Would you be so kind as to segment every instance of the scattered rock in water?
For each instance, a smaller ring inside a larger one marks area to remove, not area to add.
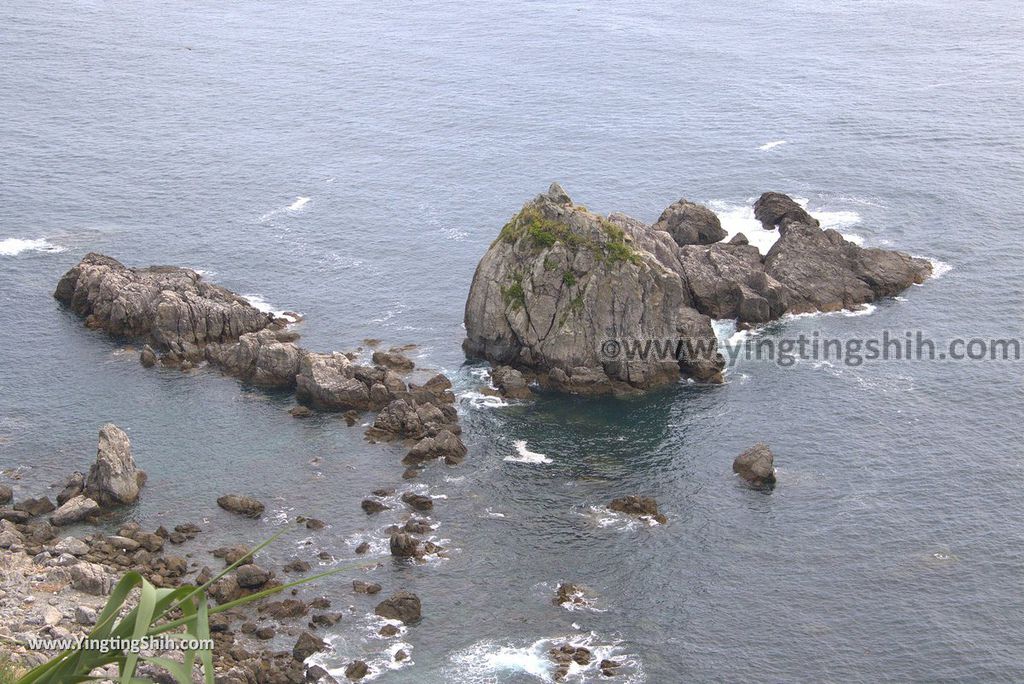
[[[467,449],[460,438],[448,430],[443,430],[434,437],[425,437],[415,444],[403,460],[403,464],[410,465],[438,459],[442,459],[450,465],[458,464],[464,459]]]
[[[431,497],[411,492],[406,492],[401,496],[401,500],[415,510],[423,512],[432,510],[434,505],[433,500]]]
[[[608,677],[613,677],[617,674],[617,670],[621,665],[621,663],[617,661],[609,659],[604,659],[600,661],[599,666],[598,666],[603,676]]]
[[[5,509],[0,509],[0,521],[9,521],[16,524],[26,524],[30,518],[29,514],[27,512],[11,508],[7,508]]]
[[[63,489],[57,496],[57,504],[58,508],[71,499],[83,493],[85,486],[85,478],[82,473],[76,471],[68,478]]]
[[[225,510],[236,513],[251,518],[257,518],[261,517],[265,509],[264,504],[256,499],[245,495],[230,494],[219,497],[217,501],[218,506]]]
[[[99,504],[92,499],[80,494],[67,501],[51,515],[49,519],[51,524],[58,526],[62,526],[80,522],[98,513],[100,509]]]
[[[289,412],[290,415],[295,418],[307,418],[313,415],[315,413],[308,407],[303,405],[299,405],[290,409]]]
[[[390,551],[393,556],[400,558],[414,558],[423,555],[418,540],[410,534],[401,532],[395,532],[390,538]]]
[[[609,509],[613,511],[644,518],[649,518],[661,524],[667,523],[667,517],[663,514],[659,512],[656,500],[652,497],[646,497],[635,495],[631,495],[623,497],[617,498],[609,502]]]
[[[406,480],[413,479],[419,476],[420,468],[412,467],[408,467],[402,474],[402,479]]]
[[[0,505],[6,505],[10,503],[13,498],[13,492],[12,488],[6,485],[0,484]]]
[[[714,212],[705,206],[681,199],[664,210],[652,229],[667,232],[678,246],[695,245],[707,245],[718,242],[725,238],[728,233],[722,228],[720,220]]]
[[[492,371],[491,376],[492,382],[498,389],[501,395],[507,398],[514,399],[528,399],[532,397],[533,393],[530,388],[526,378],[522,372],[509,366],[496,366]]]
[[[262,605],[258,608],[259,613],[264,613],[269,617],[280,620],[301,617],[307,615],[309,608],[303,601],[291,598]]]
[[[136,467],[132,454],[131,443],[126,433],[111,422],[100,428],[96,460],[90,469],[85,481],[84,494],[104,508],[131,504],[138,500],[141,486],[145,483],[145,473]]]
[[[314,518],[305,518],[305,527],[312,531],[318,531],[323,529],[326,527],[326,523],[324,521]]]
[[[387,510],[391,508],[379,500],[367,498],[361,502],[361,507],[366,514],[369,515],[375,514]]]
[[[140,354],[139,359],[141,365],[145,368],[151,368],[156,365],[158,359],[155,351],[149,344],[145,344]]]
[[[386,624],[380,628],[378,633],[382,636],[387,637],[391,637],[395,636],[399,634],[401,630],[396,625],[390,624]]]
[[[370,546],[369,542],[363,541],[355,548],[354,552],[359,555],[365,554],[370,550]]]
[[[263,586],[271,579],[272,573],[253,563],[240,565],[235,572],[237,584],[241,587],[247,589],[257,589]]]
[[[369,670],[367,663],[360,660],[356,660],[347,665],[344,672],[346,678],[353,681],[357,681],[363,679],[368,674]]]
[[[311,565],[306,561],[297,558],[293,559],[283,566],[283,571],[287,573],[303,573],[307,572],[311,569]]]
[[[762,442],[757,444],[737,456],[732,465],[733,471],[749,483],[759,487],[771,487],[776,483],[775,470],[773,464],[774,457],[768,446]]]
[[[587,600],[584,587],[571,583],[560,583],[557,588],[556,595],[553,599],[555,605],[567,607],[586,607],[591,603]]]
[[[224,559],[226,567],[232,565],[250,553],[250,548],[244,545],[238,544],[215,549],[210,553],[216,558]],[[254,562],[254,558],[250,555],[247,559],[248,564]]]
[[[404,372],[408,372],[413,370],[415,366],[414,362],[410,359],[398,349],[393,348],[387,351],[375,351],[372,355],[372,359],[373,363],[396,371]]]
[[[403,591],[395,594],[378,604],[375,609],[375,614],[383,618],[398,620],[407,624],[418,621],[421,617],[421,603],[419,598],[413,593]]]
[[[373,595],[379,593],[382,588],[380,584],[357,580],[353,580],[353,591],[356,593]]]
[[[327,644],[322,640],[308,632],[303,632],[292,649],[292,655],[295,660],[302,662],[315,653],[321,651],[326,650]]]
[[[403,662],[409,659],[409,653],[403,649],[400,649],[394,653],[394,660],[397,662]]]
[[[43,515],[54,511],[55,507],[52,501],[48,497],[44,496],[42,497],[25,499],[15,504],[13,509],[23,511],[31,517]]]
[[[575,646],[567,643],[552,647],[549,651],[550,658],[557,664],[553,676],[556,681],[562,681],[570,670],[571,663],[575,663],[581,666],[586,666],[591,662],[592,658],[591,651],[585,647],[581,646]]]

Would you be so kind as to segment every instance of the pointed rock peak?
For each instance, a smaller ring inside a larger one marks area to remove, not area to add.
[[[573,202],[569,196],[559,183],[553,182],[550,186],[545,196],[554,203],[562,205],[571,205]]]

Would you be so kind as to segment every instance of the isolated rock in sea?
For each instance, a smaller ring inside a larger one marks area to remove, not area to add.
[[[535,372],[539,384],[559,390],[583,394],[630,393],[675,382],[682,372],[701,380],[721,381],[721,357],[678,359],[656,355],[630,359],[611,352],[605,341],[627,342],[635,340],[702,338],[717,352],[710,319],[692,309],[681,278],[657,259],[655,255],[639,247],[632,233],[613,221],[574,204],[561,187],[554,183],[548,191],[528,203],[503,229],[480,262],[473,279],[465,311],[466,338],[463,347],[468,356]]]
[[[874,248],[863,248],[846,240],[836,230],[822,230],[815,225],[788,220],[780,228],[780,237],[765,256],[765,273],[786,287],[789,313],[800,313],[853,309],[877,299],[896,295],[911,285],[921,283],[933,272],[929,260],[909,256],[901,252]]]
[[[156,365],[158,358],[154,349],[149,344],[145,344],[140,354],[140,364],[146,368],[150,368]]]
[[[790,222],[794,222],[814,226],[819,226],[819,222],[808,214],[797,202],[787,195],[775,192],[764,192],[755,202],[753,206],[755,218],[760,221],[764,230],[771,230]]]
[[[58,526],[62,526],[71,524],[82,521],[101,510],[99,504],[94,500],[83,495],[78,495],[63,503],[49,518],[51,524]]]
[[[145,481],[145,473],[137,468],[133,458],[130,440],[122,430],[112,423],[108,423],[100,429],[97,455],[96,460],[90,469],[85,482],[84,493],[103,507],[132,504],[138,499],[141,487]]]
[[[415,594],[403,591],[395,594],[381,602],[375,607],[375,614],[384,618],[398,620],[406,624],[418,621],[421,617],[421,601]]]
[[[205,282],[199,274],[189,269],[165,266],[129,268],[112,258],[101,254],[89,253],[62,277],[54,293],[55,297],[85,319],[89,327],[105,330],[113,335],[140,339],[152,345],[155,349],[179,359],[195,362],[203,358],[202,348],[212,342],[231,342],[244,333],[258,331],[273,324],[273,316],[254,307],[245,299],[227,289]]]
[[[231,494],[220,496],[217,501],[218,506],[225,510],[236,513],[251,518],[258,518],[263,514],[265,507],[263,503],[252,497],[243,495]]]
[[[732,469],[746,481],[756,486],[772,486],[776,483],[775,470],[773,464],[773,455],[768,446],[763,443],[759,443],[739,455],[734,461]]]
[[[718,242],[725,238],[728,233],[722,228],[720,220],[714,212],[705,206],[681,199],[664,210],[653,228],[667,232],[679,246],[699,244],[706,245]]]
[[[629,495],[624,497],[614,499],[609,504],[609,509],[613,511],[624,513],[630,515],[649,518],[664,525],[667,521],[667,517],[659,511],[656,500],[652,497],[647,497],[635,495]]]

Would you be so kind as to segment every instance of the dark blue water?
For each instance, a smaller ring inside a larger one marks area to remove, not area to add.
[[[129,352],[60,309],[50,295],[60,275],[87,251],[102,251],[133,265],[168,263],[203,269],[213,281],[308,317],[300,328],[310,349],[353,349],[366,337],[415,344],[418,363],[456,375],[470,456],[459,468],[433,467],[415,485],[437,495],[437,534],[452,558],[413,568],[394,563],[377,543],[382,567],[367,573],[388,591],[406,588],[421,594],[425,619],[400,637],[415,664],[384,672],[380,681],[527,682],[549,678],[548,640],[586,643],[624,662],[621,681],[1021,681],[1024,677],[1024,441],[1021,366],[1007,363],[740,364],[720,387],[688,386],[631,401],[547,398],[529,405],[490,406],[474,393],[480,369],[461,366],[462,308],[475,265],[509,214],[555,179],[591,210],[625,212],[649,221],[680,196],[713,204],[728,228],[749,230],[749,199],[768,189],[804,197],[813,215],[872,246],[896,248],[937,260],[943,275],[864,315],[788,318],[764,334],[781,338],[804,332],[847,338],[920,329],[935,338],[1023,336],[1022,250],[1024,14],[1015,2],[783,2],[771,8],[735,2],[666,7],[661,3],[156,3],[16,2],[0,8],[0,301],[0,462],[21,496],[34,495],[92,460],[99,425],[112,420],[130,432],[138,462],[151,474],[140,505],[124,514],[147,524],[203,521],[198,545],[264,539],[290,514],[309,513],[332,523],[305,548],[298,537],[282,543],[275,558],[327,549],[347,563],[355,546],[398,518],[366,519],[357,504],[370,489],[399,483],[401,448],[366,444],[361,429],[330,416],[294,421],[289,398],[248,389],[212,371],[143,370]],[[318,588],[352,611],[338,626],[330,668],[360,656],[381,669],[397,642],[373,638],[372,601],[350,595],[351,574]],[[729,472],[733,456],[759,439],[776,451],[780,483],[771,495],[742,488]],[[633,492],[656,496],[671,522],[662,528],[628,525],[591,508]],[[214,499],[228,490],[257,494],[272,509],[263,522],[239,522],[218,510]],[[550,604],[555,585],[567,580],[590,586],[600,611],[569,612]],[[509,463],[519,439],[551,464]],[[575,680],[598,680],[592,667]]]

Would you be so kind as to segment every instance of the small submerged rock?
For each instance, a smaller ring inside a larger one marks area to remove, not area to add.
[[[350,680],[355,681],[363,679],[369,672],[369,666],[363,661],[357,660],[348,664],[345,669],[345,677]]]
[[[772,487],[776,484],[775,470],[773,465],[774,457],[768,446],[763,443],[758,443],[735,458],[732,466],[733,472],[739,475],[752,485],[760,487]]]
[[[257,518],[261,517],[265,509],[264,504],[258,500],[249,496],[233,494],[228,494],[218,498],[217,501],[218,506],[225,510],[236,513],[251,518]]]
[[[667,523],[667,517],[663,514],[659,512],[656,500],[652,497],[647,497],[635,495],[630,495],[612,500],[609,504],[609,509],[613,511],[644,518],[649,518],[661,524]]]

